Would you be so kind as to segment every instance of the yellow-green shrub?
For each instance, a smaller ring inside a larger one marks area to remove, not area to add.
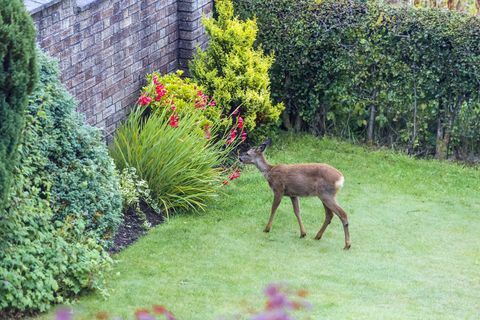
[[[283,104],[273,104],[270,97],[270,81],[268,72],[274,60],[272,55],[266,56],[261,49],[253,49],[258,29],[255,20],[242,21],[234,17],[232,0],[217,0],[216,9],[219,18],[202,19],[206,31],[209,36],[209,47],[204,51],[198,50],[189,68],[194,80],[204,86],[208,94],[212,95],[218,104],[228,109],[229,113],[238,109],[243,114],[246,128],[250,131],[261,126],[269,126],[276,123],[283,109]]]

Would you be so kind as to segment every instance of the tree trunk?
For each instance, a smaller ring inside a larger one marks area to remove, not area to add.
[[[463,0],[458,0],[457,4],[456,5],[456,11],[461,12],[465,12],[465,1]]]
[[[294,117],[294,119],[293,128],[295,132],[300,132],[302,128],[302,122],[303,122],[299,114],[297,112]]]
[[[373,105],[371,105],[370,109],[370,113],[367,130],[367,143],[370,145],[374,144],[373,143],[374,135],[374,131],[376,112],[376,107]]]
[[[437,125],[436,146],[436,151],[435,158],[441,160],[442,160],[446,159],[447,153],[447,145],[445,144],[444,135],[444,125],[441,118],[441,115],[439,115],[437,121]]]
[[[282,120],[285,127],[288,131],[292,130],[292,125],[291,123],[289,114],[287,109],[285,109],[282,113]]]
[[[417,89],[415,84],[414,89],[414,99],[413,106],[414,110],[413,121],[413,131],[411,139],[409,144],[408,151],[409,154],[413,154],[415,146],[415,143],[417,135],[417,108],[418,110],[417,101]]]
[[[480,16],[480,0],[476,0],[476,10],[477,8],[476,15],[479,16]]]

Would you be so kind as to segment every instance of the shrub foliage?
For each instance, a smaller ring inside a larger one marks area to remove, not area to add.
[[[258,30],[255,20],[241,21],[233,15],[233,5],[231,0],[218,0],[215,7],[218,17],[202,20],[209,38],[209,45],[205,51],[198,50],[189,68],[194,80],[204,86],[209,94],[213,96],[219,105],[232,112],[238,108],[244,116],[246,128],[251,131],[257,127],[268,126],[276,123],[284,106],[280,103],[273,104],[270,97],[270,81],[268,73],[273,61],[273,55],[266,56],[261,49],[253,49]]]
[[[52,303],[60,303],[83,290],[103,287],[103,274],[112,262],[105,250],[119,223],[121,212],[121,199],[118,189],[118,183],[112,162],[97,130],[84,124],[75,110],[73,99],[62,86],[59,80],[56,64],[40,53],[40,83],[30,98],[26,114],[26,124],[19,149],[20,162],[15,168],[15,181],[10,193],[11,204],[1,214],[0,225],[0,319],[7,311],[46,310]]]
[[[480,50],[479,42],[480,18],[449,11],[381,6],[373,2],[349,0],[326,0],[322,1],[300,0],[236,0],[236,9],[242,18],[256,16],[259,27],[259,42],[267,52],[275,52],[276,59],[271,72],[273,98],[286,103],[286,111],[283,118],[286,127],[301,130],[308,130],[320,135],[327,134],[391,145],[407,150],[412,154],[435,155],[441,159],[452,153],[461,158],[480,153]]]
[[[0,210],[4,208],[7,202],[8,192],[13,168],[17,162],[16,151],[18,140],[24,123],[23,112],[27,102],[27,98],[36,83],[38,77],[35,56],[35,32],[31,16],[26,12],[22,0],[0,0]]]

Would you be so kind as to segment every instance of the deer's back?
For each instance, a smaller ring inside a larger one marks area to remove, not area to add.
[[[335,168],[327,164],[321,163],[308,163],[306,164],[283,164],[275,166],[270,170],[267,179],[271,187],[274,192],[281,192],[287,196],[316,196],[327,193],[335,194],[343,184],[343,175]]]

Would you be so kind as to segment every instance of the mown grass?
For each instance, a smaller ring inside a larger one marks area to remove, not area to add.
[[[479,319],[480,312],[480,171],[454,164],[412,159],[389,151],[372,151],[346,143],[327,139],[320,140],[309,136],[283,136],[266,155],[273,162],[328,162],[342,171],[347,180],[338,199],[349,215],[352,246],[350,251],[343,251],[343,232],[339,219],[335,218],[321,241],[312,240],[324,219],[323,207],[317,198],[301,199],[301,209],[308,235],[301,240],[289,199],[283,199],[270,234],[261,232],[268,218],[272,195],[262,176],[253,168],[245,169],[243,176],[225,188],[226,195],[219,197],[206,213],[178,216],[152,230],[149,235],[115,257],[118,262],[108,282],[110,296],[105,299],[97,294],[86,295],[73,305],[80,319],[93,319],[95,313],[101,310],[125,317],[137,308],[160,304],[166,305],[180,319],[216,319],[220,316],[262,307],[263,302],[262,289],[270,282],[286,282],[297,288],[307,288],[313,308],[308,314],[311,319]],[[39,318],[52,320],[52,313]]]

